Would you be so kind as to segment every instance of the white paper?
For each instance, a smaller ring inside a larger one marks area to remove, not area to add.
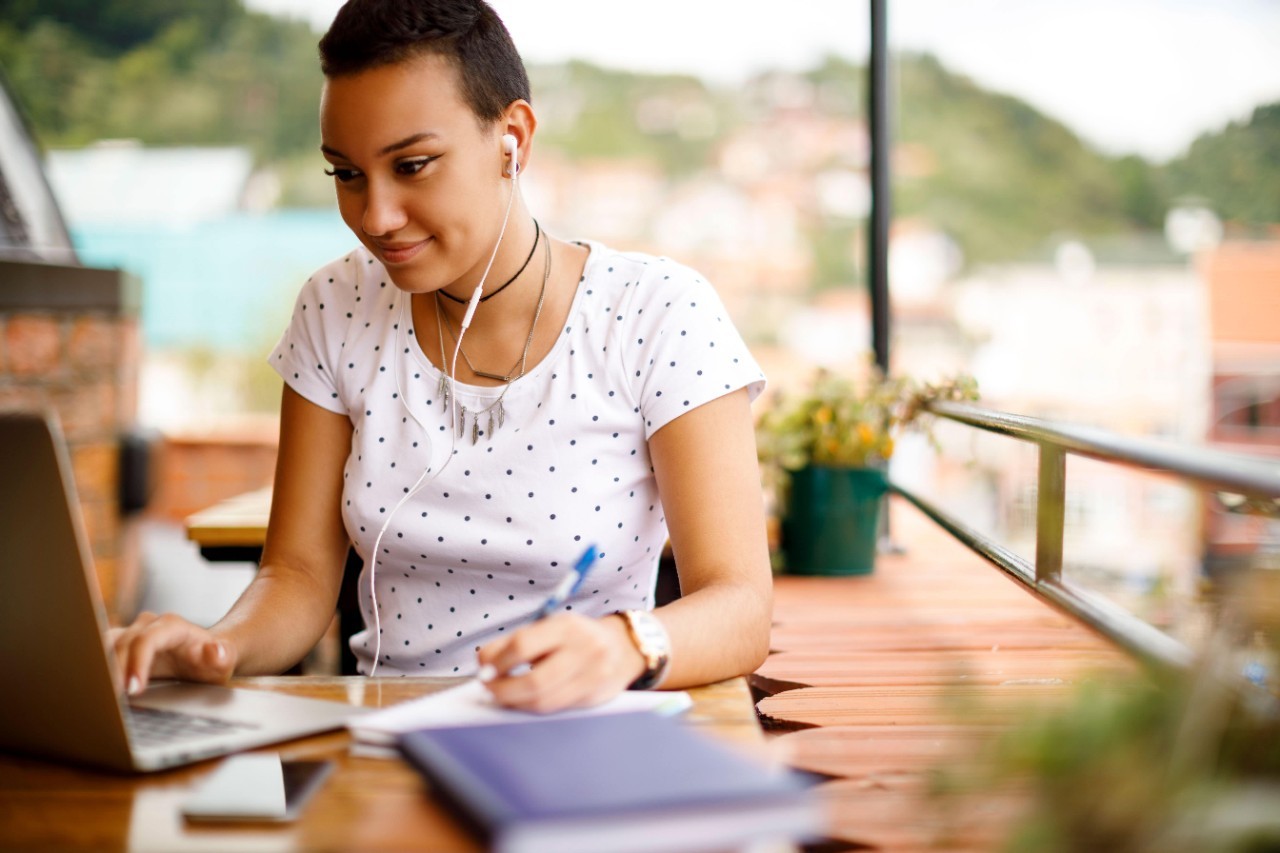
[[[347,723],[356,740],[369,744],[392,744],[399,733],[426,728],[506,722],[528,722],[552,718],[576,717],[644,710],[665,714],[676,714],[688,709],[693,703],[688,693],[681,691],[626,691],[609,701],[593,707],[543,714],[515,710],[496,703],[486,687],[478,681],[470,680],[458,686],[394,705],[380,711],[355,718]],[[367,755],[372,752],[355,750]]]

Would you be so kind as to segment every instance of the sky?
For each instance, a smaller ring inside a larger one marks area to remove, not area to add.
[[[1200,134],[1246,118],[1256,105],[1280,100],[1280,1],[1262,0],[888,0],[892,49],[931,52],[950,68],[991,89],[1018,96],[1067,125],[1099,149],[1111,154],[1136,153],[1159,162],[1178,155]],[[744,0],[648,0],[643,4],[621,4],[598,0],[491,0],[528,63],[556,62],[574,58],[631,70],[695,73],[716,84],[731,85],[768,68],[806,70],[828,53],[864,63],[868,47],[868,5],[854,0],[793,0],[789,4]],[[327,27],[342,0],[244,0],[250,8],[307,19],[320,32]]]

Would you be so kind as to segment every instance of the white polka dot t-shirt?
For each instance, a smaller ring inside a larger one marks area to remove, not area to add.
[[[652,607],[657,565],[667,532],[646,442],[657,429],[698,406],[744,386],[754,400],[765,380],[714,291],[696,272],[671,260],[584,243],[591,252],[562,333],[548,356],[506,390],[501,423],[472,415],[495,403],[502,388],[455,384],[456,403],[468,410],[461,436],[439,392],[442,376],[416,345],[408,296],[395,287],[382,266],[363,247],[319,270],[302,288],[289,326],[269,360],[294,391],[319,406],[349,417],[355,430],[344,474],[342,509],[345,527],[365,566],[359,583],[366,628],[350,640],[362,673],[370,671],[380,635],[378,674],[472,674],[478,647],[529,620],[590,544],[600,555],[581,588],[562,608],[593,616]],[[370,568],[375,542],[383,529],[375,574],[377,614],[370,593]]]

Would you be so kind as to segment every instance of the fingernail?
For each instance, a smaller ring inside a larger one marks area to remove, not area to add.
[[[137,676],[129,676],[127,687],[127,694],[133,696],[141,692],[141,683]]]
[[[480,682],[488,682],[493,680],[497,675],[496,668],[490,664],[485,664],[478,669],[476,677]]]
[[[224,662],[227,656],[225,646],[219,642],[214,644],[215,652],[215,660],[220,663]]]

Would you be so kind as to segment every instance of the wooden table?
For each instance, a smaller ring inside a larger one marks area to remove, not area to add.
[[[265,537],[272,496],[272,487],[267,487],[230,498],[193,514],[186,519],[187,537],[197,544],[207,559],[245,559],[255,561],[260,557]]]
[[[359,851],[477,851],[484,848],[445,808],[429,796],[422,778],[403,761],[349,756],[350,735],[341,731],[296,740],[263,750],[279,752],[284,759],[333,759],[337,767],[296,823],[280,826],[187,824],[179,814],[179,805],[218,764],[216,760],[162,773],[133,777],[68,767],[30,759],[0,755],[0,851],[97,850],[165,851],[287,851],[310,850]],[[273,677],[235,679],[235,685],[381,707],[438,690],[459,680],[438,678]],[[686,716],[692,726],[751,750],[765,749],[747,682],[740,678],[690,690],[695,703]]]
[[[186,519],[187,538],[199,546],[201,555],[212,563],[229,562],[260,562],[265,541],[273,490],[270,486],[229,498],[193,514]],[[330,650],[328,656],[337,660],[337,671],[346,675],[357,674],[357,661],[346,640],[364,627],[359,605],[357,584],[363,564],[354,549],[349,549],[337,606],[338,627],[336,649]],[[300,674],[301,668],[295,668],[290,674]]]
[[[901,498],[889,500],[894,535],[907,546],[901,553],[880,555],[873,574],[848,577],[780,576],[775,580],[771,655],[751,678],[758,693],[768,694],[756,704],[763,725],[779,733],[772,741],[792,766],[831,778],[816,790],[831,812],[832,849],[872,849],[885,853],[936,851],[983,853],[1001,849],[1036,790],[1029,775],[993,778],[992,740],[1026,720],[1071,702],[1082,681],[1124,685],[1141,676],[1136,663],[1106,640],[1029,594]],[[943,779],[959,780],[970,787],[939,785]]]

